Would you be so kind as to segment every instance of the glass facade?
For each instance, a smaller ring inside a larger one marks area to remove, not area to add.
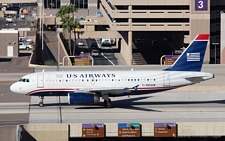
[[[61,4],[61,0],[44,0],[44,7],[47,9],[59,9]]]
[[[70,0],[71,3],[75,4],[78,9],[87,9],[88,7],[88,0]]]

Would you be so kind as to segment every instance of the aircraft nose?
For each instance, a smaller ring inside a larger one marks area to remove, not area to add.
[[[12,92],[16,92],[16,87],[14,82],[10,87],[10,89]]]
[[[21,91],[21,89],[17,83],[18,82],[14,83],[10,86],[10,90],[15,93],[21,93],[20,89]]]

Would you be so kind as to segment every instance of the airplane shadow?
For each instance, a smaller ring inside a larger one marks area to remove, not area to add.
[[[177,105],[181,104],[185,105],[194,104],[214,104],[212,103],[221,104],[225,104],[225,100],[221,100],[205,101],[156,101],[140,102],[139,100],[150,98],[153,96],[145,96],[147,97],[143,97],[124,99],[122,100],[112,101],[112,107],[108,109],[110,109],[119,108],[136,110],[143,111],[152,112],[150,111],[158,112],[162,112],[162,111],[150,109],[140,107],[142,106],[140,105]],[[105,109],[104,104],[105,103],[101,102],[97,104],[87,105],[81,106],[83,105],[79,105],[79,107],[75,107],[74,109],[78,109],[76,110],[83,109]],[[44,104],[44,107],[55,106],[59,106],[59,103],[51,103],[47,104]],[[61,103],[61,106],[73,106],[75,105],[70,105],[67,103]],[[30,104],[30,106],[38,106],[39,108],[39,104]],[[139,107],[136,107],[137,106]]]
[[[161,111],[150,109],[148,109],[140,107],[135,107],[133,106],[135,102],[136,101],[144,99],[150,98],[153,96],[149,96],[147,97],[143,97],[133,98],[122,100],[112,101],[112,107],[110,109],[118,108],[129,109],[135,110],[146,111],[150,111],[161,112]],[[80,107],[74,109],[105,109],[104,104],[102,101],[100,104],[97,104],[103,107]]]

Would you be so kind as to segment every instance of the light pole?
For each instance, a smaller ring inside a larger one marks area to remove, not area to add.
[[[215,65],[216,63],[216,54],[217,56],[216,51],[216,46],[220,44],[218,43],[212,43],[212,45],[215,45]]]
[[[44,0],[42,0],[42,15],[41,15],[43,19],[42,22],[42,62],[44,65],[44,46],[43,37],[43,33],[44,29],[43,31],[44,25]]]

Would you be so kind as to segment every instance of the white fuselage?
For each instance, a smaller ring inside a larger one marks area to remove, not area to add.
[[[202,81],[210,79],[214,77],[213,73],[198,72],[176,71],[74,71],[62,72],[41,72],[29,74],[24,76],[20,81],[13,84],[10,88],[13,92],[17,93],[26,94],[31,96],[36,95],[42,96],[65,95],[71,92],[81,91],[85,92],[89,92],[93,89],[104,90],[110,90],[113,88],[113,94],[121,95],[132,94],[139,94],[150,93],[155,91],[159,91],[171,89],[187,85],[198,83]],[[118,91],[125,87],[129,91]]]

